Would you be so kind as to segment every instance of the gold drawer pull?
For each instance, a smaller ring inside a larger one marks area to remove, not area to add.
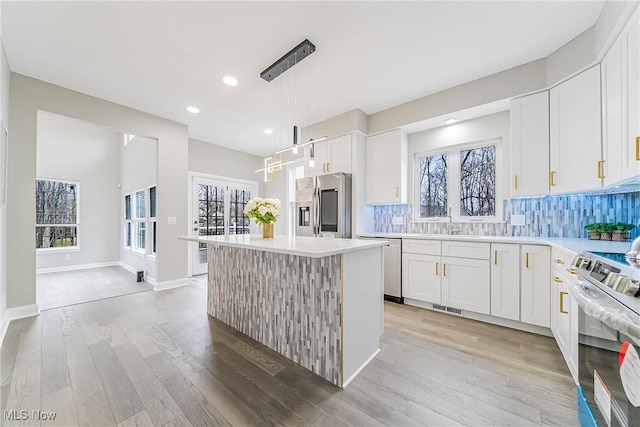
[[[636,137],[636,160],[639,161],[640,161],[640,136]]]
[[[601,160],[597,162],[597,178],[602,179],[606,177],[603,174],[603,172],[602,167],[605,161],[606,160]]]
[[[559,309],[560,313],[565,314],[569,314],[569,312],[565,310],[564,309],[564,296],[569,294],[566,292],[560,292],[560,305]]]
[[[558,264],[561,264],[562,265],[566,263],[562,260],[560,259],[558,259],[554,261]]]
[[[556,276],[556,277],[553,278],[553,280],[557,283],[563,283],[563,280]]]
[[[396,186],[395,189],[395,197],[398,198],[399,196],[399,187]]]
[[[494,264],[497,265],[498,263],[498,252],[496,249],[494,252]]]
[[[529,268],[529,254],[527,251],[525,254],[525,267],[528,268]]]
[[[443,276],[446,277],[446,264],[447,263],[443,264]]]
[[[515,175],[514,178],[514,183],[515,189],[518,189],[518,175]]]
[[[555,179],[555,171],[551,171],[550,174],[550,185],[552,186],[556,186]]]
[[[437,261],[435,264],[435,275],[439,275],[438,266],[439,268],[439,264]]]
[[[578,273],[575,269],[571,268],[572,269],[567,268],[567,271],[574,275],[578,275]]]

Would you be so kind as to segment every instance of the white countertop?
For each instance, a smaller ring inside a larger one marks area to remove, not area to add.
[[[502,236],[453,235],[441,234],[392,233],[366,233],[364,234],[359,234],[358,237],[374,237],[390,239],[416,239],[439,240],[452,240],[473,241],[503,243],[538,244],[542,244],[556,247],[562,250],[567,250],[577,254],[586,251],[608,252],[615,253],[624,253],[628,251],[630,247],[630,242],[617,242],[609,241],[589,240],[585,238],[564,238],[542,237]]]
[[[385,246],[389,243],[382,240],[368,240],[308,237],[275,236],[271,239],[264,239],[259,235],[245,235],[192,237],[182,236],[178,238],[182,240],[204,243],[216,246],[216,245],[287,254],[315,258],[319,258],[381,246]]]

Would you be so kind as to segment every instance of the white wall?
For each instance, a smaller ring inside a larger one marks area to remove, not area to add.
[[[144,255],[125,248],[124,235],[124,221],[122,220],[124,211],[124,196],[130,193],[132,202],[135,198],[135,191],[144,190],[157,185],[157,141],[149,138],[136,136],[125,146],[121,141],[119,145],[120,155],[119,176],[121,185],[118,204],[119,222],[118,231],[120,238],[116,240],[119,244],[120,260],[129,267],[136,271],[145,271],[145,276],[157,282],[155,256]],[[151,236],[151,229],[147,228],[147,236]],[[136,231],[132,228],[132,234]],[[156,197],[160,197],[158,192]]]
[[[6,207],[0,204],[0,323],[4,318],[7,306],[7,211]],[[0,137],[2,137],[3,127],[9,129],[8,123],[9,101],[9,89],[10,71],[2,43],[2,31],[0,27],[0,119],[3,125],[0,129]],[[5,325],[0,324],[0,328]],[[2,8],[0,4],[0,13]],[[1,12],[0,14],[0,23],[1,21]]]
[[[68,180],[79,182],[79,223],[78,238],[79,250],[61,251],[38,251],[36,255],[36,269],[57,268],[80,265],[115,262],[119,260],[118,236],[119,230],[119,207],[120,133],[109,129],[66,117],[44,112],[37,112],[37,155],[36,178]]]
[[[35,237],[35,193],[33,189],[36,172],[36,145],[37,111],[42,110],[105,126],[132,134],[158,139],[158,228],[157,279],[160,287],[174,286],[187,283],[187,243],[178,240],[178,236],[187,235],[187,193],[184,186],[187,181],[188,155],[188,138],[186,125],[175,122],[14,73],[12,73],[10,83],[9,120],[11,124],[9,144],[8,193],[7,220],[9,224],[7,238],[11,251],[7,251],[8,296],[8,307],[13,307],[35,304],[35,252],[32,247]],[[176,217],[176,225],[167,225],[167,217]]]
[[[508,189],[510,184],[510,111],[505,111],[457,123],[408,135],[408,174],[408,191],[409,203],[413,205],[414,185],[416,174],[414,170],[414,160],[415,154],[440,148],[461,144],[484,141],[501,137],[501,162],[502,166],[498,172],[502,178],[502,189]]]

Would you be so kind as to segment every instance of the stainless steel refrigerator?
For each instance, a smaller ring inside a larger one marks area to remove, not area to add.
[[[314,177],[297,179],[296,184],[296,236],[303,236],[334,237],[341,238],[352,238],[351,230],[352,178],[351,174],[335,173]]]

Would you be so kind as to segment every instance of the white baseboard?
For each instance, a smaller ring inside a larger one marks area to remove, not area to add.
[[[345,381],[343,381],[342,388],[345,389],[357,376],[360,372],[366,368],[371,361],[380,353],[381,349],[379,347],[362,365],[352,376]]]
[[[137,274],[137,270],[133,267],[121,261],[117,264],[134,275]]]
[[[167,281],[161,282],[157,282],[153,280],[154,291],[159,291],[176,288],[184,286],[189,285],[189,279],[185,277],[185,278]]]
[[[0,345],[3,341],[11,321],[23,318],[29,317],[36,316],[40,314],[37,304],[32,304],[28,305],[20,306],[16,307],[8,308],[2,318],[2,322],[0,326]]]
[[[36,272],[37,275],[50,273],[71,271],[89,269],[105,267],[116,266],[120,266],[122,262],[116,261],[115,262],[111,262],[95,263],[74,265],[64,266],[59,267],[45,268],[37,269]]]

